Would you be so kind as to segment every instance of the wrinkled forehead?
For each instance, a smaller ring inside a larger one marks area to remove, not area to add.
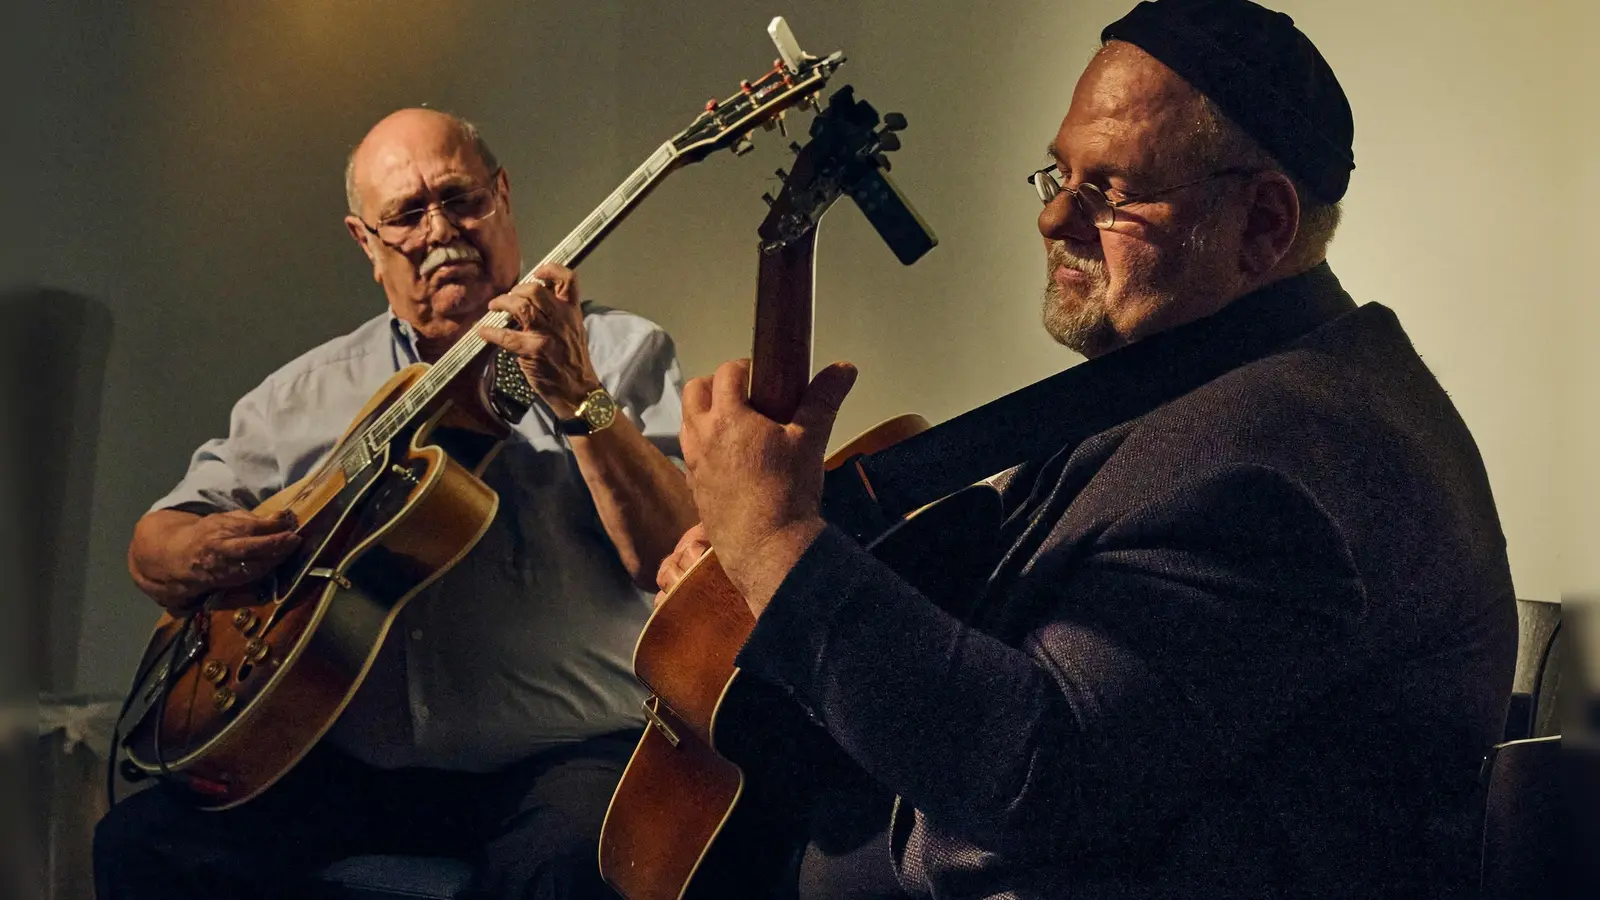
[[[363,145],[356,163],[355,180],[364,203],[370,207],[382,207],[432,194],[446,187],[486,184],[490,174],[470,139],[457,129],[431,128],[394,135],[374,135]]]
[[[1160,171],[1181,161],[1177,158],[1186,154],[1197,126],[1203,97],[1171,69],[1132,44],[1113,40],[1095,55],[1076,83],[1070,107],[1052,148],[1064,163],[1077,163],[1079,155],[1115,157],[1120,166],[1131,171],[1143,170]]]

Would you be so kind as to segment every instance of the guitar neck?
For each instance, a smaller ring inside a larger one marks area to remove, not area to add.
[[[524,284],[532,280],[538,268],[548,262],[574,268],[678,165],[681,155],[672,142],[665,142],[546,256],[517,283]],[[396,436],[417,413],[428,406],[488,345],[477,332],[478,327],[504,328],[511,318],[501,311],[490,311],[429,369],[428,373],[391,406],[389,410],[370,426],[363,442],[369,456]],[[347,468],[365,460],[343,461]],[[352,442],[353,453],[359,449],[358,442]]]
[[[778,422],[791,422],[811,377],[812,360],[815,227],[810,227],[794,237],[778,242],[763,242],[760,253],[749,401],[756,410]]]

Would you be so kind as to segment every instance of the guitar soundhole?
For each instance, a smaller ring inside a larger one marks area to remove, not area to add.
[[[238,668],[236,678],[237,682],[244,682],[250,675],[253,670],[253,665],[248,662],[242,662]]]

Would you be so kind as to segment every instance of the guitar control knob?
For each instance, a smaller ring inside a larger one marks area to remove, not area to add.
[[[212,695],[213,704],[217,711],[221,712],[225,712],[230,709],[235,703],[237,698],[234,692],[226,687],[218,687]]]
[[[201,675],[205,680],[219,685],[228,678],[228,667],[218,659],[208,659],[202,664]]]
[[[253,638],[243,647],[243,654],[246,660],[252,663],[259,663],[266,659],[270,652],[270,647],[265,641],[259,638]]]
[[[234,627],[246,636],[252,635],[259,624],[259,620],[254,611],[248,608],[240,608],[235,613],[232,620]]]

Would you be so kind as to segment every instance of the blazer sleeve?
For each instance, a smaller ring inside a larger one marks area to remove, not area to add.
[[[1050,540],[998,602],[1030,604],[1044,612],[1018,646],[1008,645],[949,616],[842,533],[829,528],[808,549],[759,620],[738,661],[743,671],[776,684],[803,705],[860,765],[939,828],[994,851],[1025,858],[1076,848],[1111,849],[1123,838],[1177,815],[1207,775],[1240,762],[1357,664],[1352,648],[1366,605],[1349,548],[1332,520],[1303,486],[1269,467],[1236,465],[1201,473],[1135,505],[1093,537],[1053,545]]]

